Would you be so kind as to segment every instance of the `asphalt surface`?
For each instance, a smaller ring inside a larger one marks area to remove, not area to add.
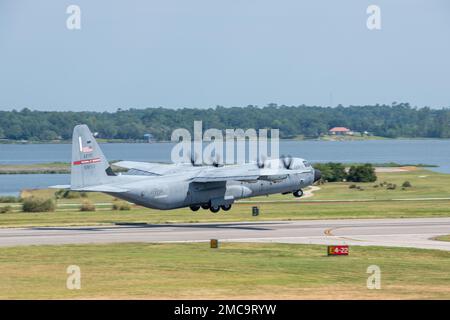
[[[0,229],[0,246],[63,244],[108,243],[131,242],[191,242],[208,241],[212,239],[218,239],[222,241],[293,243],[310,244],[338,244],[410,247],[445,250],[450,251],[450,242],[437,241],[430,239],[439,235],[450,234],[450,218],[424,218],[422,219],[395,219],[327,220],[283,221],[249,222],[223,223],[167,224],[158,225],[146,224],[129,224],[110,226],[76,227],[45,227]]]

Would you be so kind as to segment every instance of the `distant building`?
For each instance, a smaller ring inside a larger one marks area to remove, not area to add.
[[[350,129],[343,127],[334,127],[328,131],[330,135],[352,135],[353,133]]]
[[[150,143],[154,141],[154,138],[152,134],[151,133],[147,133],[145,134],[144,135],[144,139],[146,140]]]

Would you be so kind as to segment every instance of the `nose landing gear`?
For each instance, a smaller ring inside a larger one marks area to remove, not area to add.
[[[294,196],[299,198],[302,197],[304,193],[303,194],[303,190],[300,189],[294,192],[293,193]]]

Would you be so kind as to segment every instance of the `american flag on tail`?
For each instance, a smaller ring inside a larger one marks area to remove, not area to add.
[[[84,153],[88,153],[93,152],[93,148],[89,146],[84,146],[86,147],[82,147],[82,152]]]
[[[80,136],[79,139],[79,143],[80,151],[83,153],[88,153],[93,152],[93,148],[89,145],[87,146],[83,146],[82,144],[82,140]],[[89,144],[92,142],[90,140],[86,142]]]

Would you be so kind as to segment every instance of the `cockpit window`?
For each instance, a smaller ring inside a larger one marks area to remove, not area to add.
[[[307,161],[303,161],[304,166],[307,167],[311,167],[311,164]]]

